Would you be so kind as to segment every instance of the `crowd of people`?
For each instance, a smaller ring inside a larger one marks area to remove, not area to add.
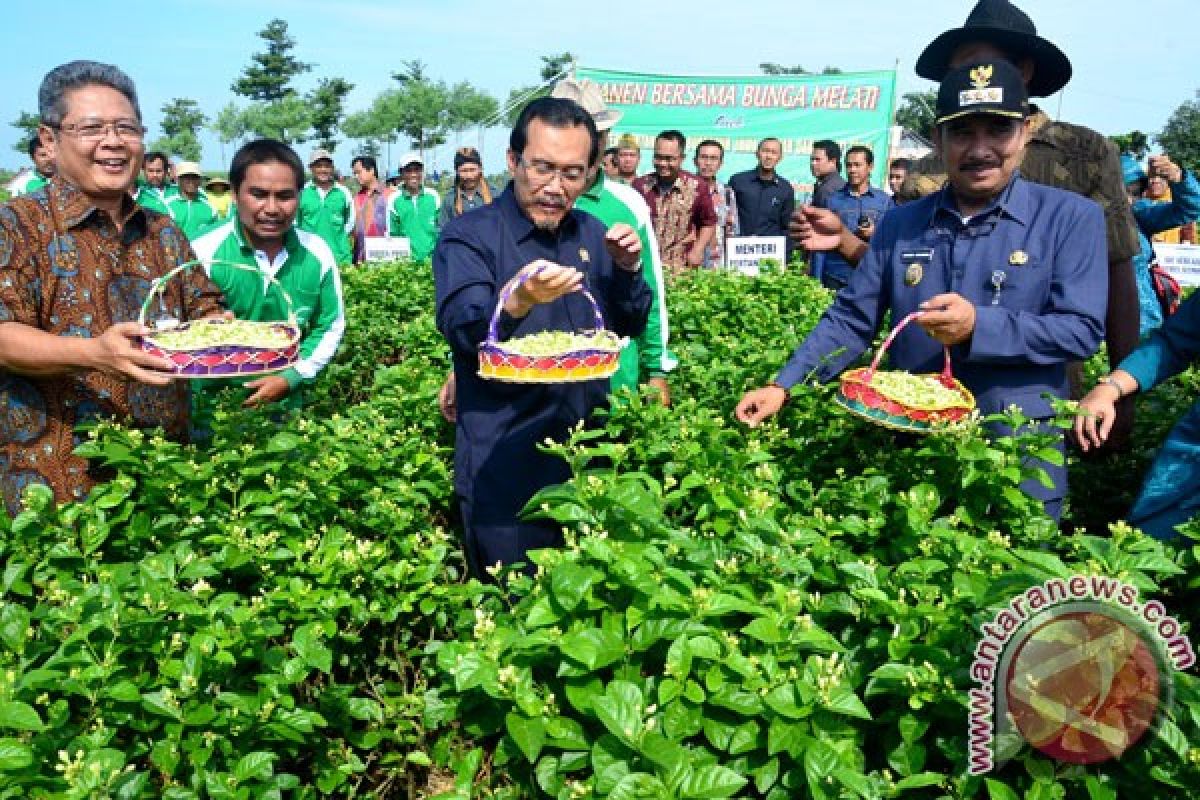
[[[670,405],[669,276],[725,265],[730,236],[784,236],[792,256],[835,294],[831,307],[770,384],[748,392],[736,405],[736,418],[753,427],[776,413],[807,381],[831,382],[870,346],[885,319],[917,314],[918,326],[900,332],[890,352],[895,368],[936,373],[946,352],[985,415],[1015,405],[1040,429],[1053,417],[1051,399],[1085,395],[1079,365],[1106,343],[1113,370],[1083,397],[1075,435],[1083,451],[1121,449],[1133,424],[1132,397],[1187,367],[1200,352],[1200,309],[1195,295],[1167,316],[1152,276],[1155,238],[1189,242],[1200,211],[1200,183],[1166,156],[1152,156],[1144,167],[1092,130],[1048,118],[1030,99],[1054,94],[1071,80],[1071,63],[1009,0],[980,0],[963,25],[936,37],[918,59],[917,74],[939,83],[932,156],[888,163],[887,188],[870,185],[876,156],[869,147],[817,140],[810,151],[813,197],[803,204],[778,169],[785,148],[774,136],[758,142],[755,167],[722,180],[723,144],[708,138],[690,148],[681,130],[662,130],[654,140],[652,170],[639,174],[640,148],[593,84],[567,79],[523,109],[509,137],[507,187],[489,186],[478,151],[465,147],[454,153],[454,184],[443,196],[427,185],[422,155],[409,152],[386,179],[368,154],[352,159],[353,189],[337,172],[331,152],[317,147],[305,162],[289,145],[269,139],[251,141],[236,152],[226,178],[146,148],[134,83],[115,66],[76,61],[50,71],[39,90],[40,129],[28,152],[35,166],[18,197],[0,209],[0,486],[10,515],[30,482],[50,485],[60,501],[82,498],[98,478],[74,451],[79,423],[110,415],[185,436],[195,400],[164,363],[140,350],[138,311],[152,281],[185,262],[199,264],[164,294],[164,311],[179,321],[224,314],[247,320],[283,318],[278,286],[293,299],[303,335],[298,362],[289,370],[239,383],[246,405],[301,406],[304,388],[335,355],[346,326],[339,270],[365,259],[370,237],[406,237],[415,261],[429,263],[436,290],[436,321],[454,364],[439,395],[440,411],[456,428],[455,479],[469,564],[482,577],[491,565],[527,562],[526,552],[562,541],[556,525],[522,518],[519,511],[539,489],[567,478],[567,466],[537,449],[547,437],[558,440],[601,407],[645,385],[662,404]],[[503,337],[586,327],[593,314],[585,287],[613,331],[631,340],[613,380],[557,385],[512,385],[480,378],[477,352],[493,328]],[[1200,506],[1200,406],[1171,433],[1131,517],[1164,539]],[[1051,481],[1024,486],[1057,519],[1066,493],[1066,466],[1056,458],[1041,462]]]

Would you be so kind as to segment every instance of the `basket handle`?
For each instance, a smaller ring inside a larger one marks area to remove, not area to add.
[[[139,314],[139,324],[145,326],[147,312],[154,299],[163,292],[168,281],[180,273],[198,266],[204,266],[206,262],[199,259],[196,259],[182,263],[153,281],[149,292],[141,307]],[[254,273],[269,280],[280,292],[284,299],[288,314],[288,323],[294,326],[296,322],[296,316],[293,301],[286,289],[272,276],[264,272],[256,266],[251,266],[230,261],[216,259],[208,262],[210,264],[221,264]]]
[[[544,271],[549,264],[544,263],[536,268],[523,270],[501,290],[490,322],[485,344],[495,345],[499,339],[499,320],[501,312],[508,300],[515,291],[528,280]],[[588,289],[581,287],[579,290],[592,306],[597,331],[605,329],[605,322],[600,308],[594,297]]]
[[[924,315],[924,311],[914,311],[906,316],[896,325],[883,342],[874,357],[870,366],[864,374],[863,379],[869,383],[884,355],[901,330],[910,323]],[[944,367],[940,378],[943,384],[949,386],[953,385],[954,379],[951,366],[951,358],[948,346],[943,345],[944,357]]]

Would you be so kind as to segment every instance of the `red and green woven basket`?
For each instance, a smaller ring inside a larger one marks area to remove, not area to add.
[[[902,399],[881,388],[874,380],[879,373],[878,366],[884,354],[902,328],[919,317],[922,312],[913,312],[903,319],[883,342],[869,367],[851,370],[843,374],[835,401],[846,410],[871,422],[891,429],[920,434],[926,434],[948,429],[965,421],[976,408],[975,399],[969,390],[953,376],[949,348],[944,348],[945,364],[941,374],[933,373],[921,377],[934,380],[957,395],[953,402],[919,405],[906,398]]]
[[[263,375],[286,369],[294,365],[298,358],[300,332],[291,297],[275,279],[255,267],[226,261],[215,262],[225,266],[253,272],[274,286],[283,296],[288,312],[288,321],[253,322],[251,330],[268,330],[287,343],[263,346],[261,341],[254,341],[252,336],[245,339],[225,342],[218,345],[170,346],[159,339],[152,333],[142,338],[141,347],[145,352],[164,359],[173,365],[172,373],[178,377],[191,379],[222,378]],[[202,319],[184,323],[168,318],[148,322],[149,311],[155,297],[159,298],[162,311],[161,296],[167,282],[184,271],[205,264],[197,259],[183,264],[155,280],[141,308],[139,322],[159,332],[180,332],[204,326],[228,325],[228,321],[220,318]],[[244,321],[240,328],[247,327]]]

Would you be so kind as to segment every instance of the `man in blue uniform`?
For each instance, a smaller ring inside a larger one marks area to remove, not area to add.
[[[599,156],[599,139],[592,116],[571,100],[547,97],[533,101],[522,112],[511,134],[507,160],[513,180],[496,201],[451,221],[444,229],[433,255],[437,325],[452,349],[457,395],[455,481],[464,520],[467,560],[474,574],[481,577],[491,565],[525,562],[528,550],[558,545],[563,540],[557,524],[519,520],[518,513],[538,490],[570,478],[567,464],[536,449],[547,437],[563,442],[572,428],[606,403],[608,380],[552,385],[505,384],[479,378],[477,352],[504,287],[516,285],[498,317],[500,339],[550,330],[578,330],[594,327],[594,311],[579,289],[587,287],[595,298],[611,331],[631,337],[643,331],[651,305],[651,293],[641,274],[640,239],[632,227],[620,223],[607,230],[596,218],[572,208]]]
[[[924,312],[918,323],[901,331],[890,351],[894,368],[917,373],[940,371],[943,344],[950,347],[956,376],[974,393],[981,413],[992,414],[1014,403],[1031,419],[1045,419],[1053,413],[1044,395],[1067,396],[1066,363],[1092,356],[1103,338],[1108,276],[1103,214],[1098,204],[1071,193],[1031,183],[1016,173],[1029,135],[1028,100],[1020,73],[1005,61],[970,64],[948,72],[938,92],[935,145],[947,171],[949,185],[934,194],[892,210],[881,219],[866,256],[810,336],[802,343],[772,385],[746,393],[736,409],[739,420],[754,426],[781,409],[791,389],[812,373],[821,381],[832,380],[868,348],[888,310],[895,321],[917,310]],[[1066,468],[1044,465],[1054,485],[1050,490],[1030,481],[1025,490],[1043,500],[1048,513],[1057,518],[1066,489]]]

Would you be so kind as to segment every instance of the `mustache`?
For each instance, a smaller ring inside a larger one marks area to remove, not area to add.
[[[997,168],[1001,165],[999,162],[991,160],[971,160],[969,161],[965,161],[960,165],[960,169],[967,170],[967,169],[988,168]]]

